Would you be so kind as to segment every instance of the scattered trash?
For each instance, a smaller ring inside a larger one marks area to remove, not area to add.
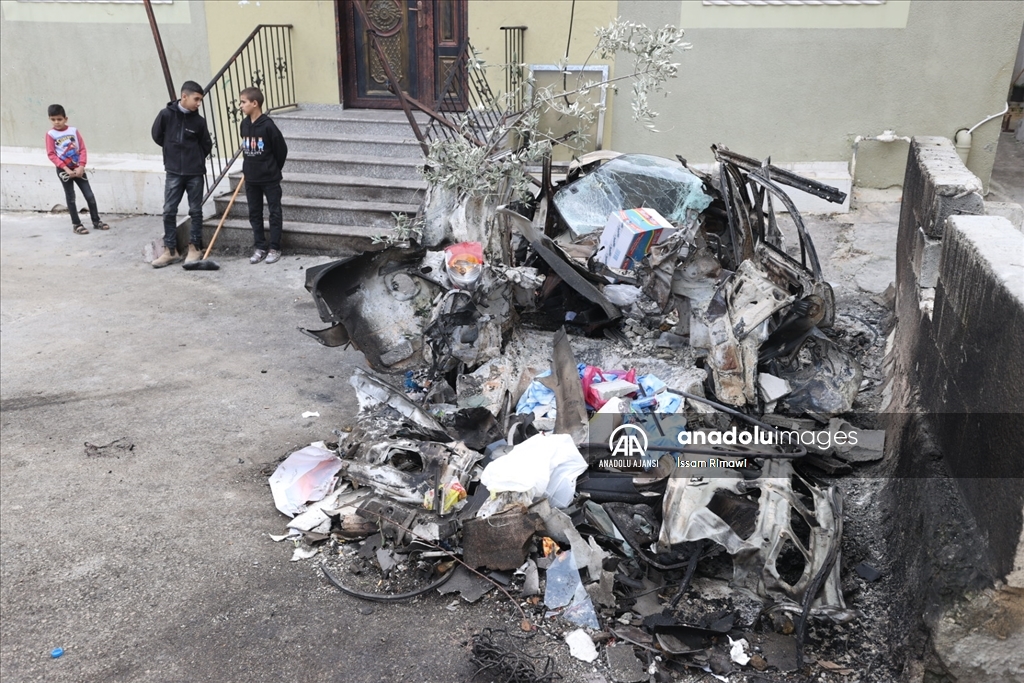
[[[859,618],[842,593],[843,497],[832,479],[815,480],[811,467],[835,477],[884,457],[884,432],[849,425],[866,374],[837,330],[836,303],[802,219],[783,185],[838,203],[846,198],[840,191],[715,145],[713,173],[696,173],[684,161],[641,155],[613,155],[601,165],[583,164],[555,187],[546,174],[536,200],[498,207],[445,198],[446,234],[432,236],[427,249],[412,243],[307,269],[306,284],[328,329],[304,332],[328,346],[353,345],[377,374],[356,369],[350,381],[361,408],[352,427],[336,432],[337,444],[313,444],[283,461],[270,481],[277,509],[294,518],[282,539],[295,543],[293,560],[320,554],[324,577],[342,592],[371,602],[396,602],[436,592],[473,603],[488,595],[515,610],[524,633],[557,624],[573,656],[590,664],[602,648],[613,681],[668,680],[688,667],[723,680],[733,671],[801,670],[803,644],[816,623],[844,624]],[[527,652],[528,639],[489,628],[472,637],[472,662],[490,680],[557,681],[551,659]],[[783,440],[783,434],[828,435],[828,443]],[[426,214],[438,213],[443,193],[429,193]],[[881,575],[864,563],[855,569],[868,582]],[[861,437],[855,444],[835,437],[856,430]]]
[[[484,259],[482,245],[476,242],[464,242],[445,248],[446,262],[446,272],[452,284],[461,289],[472,289],[479,280],[483,270]]]
[[[571,655],[578,659],[589,663],[595,661],[598,657],[598,653],[593,641],[584,629],[578,629],[568,633],[565,637],[565,641],[569,648]]]
[[[727,636],[730,644],[730,656],[732,661],[742,666],[746,665],[750,662],[751,658],[747,653],[748,644],[745,639],[734,640]]]
[[[52,649],[50,654],[51,658],[56,659],[61,657],[64,653],[64,649],[60,647],[57,647]]]
[[[296,547],[290,560],[293,562],[311,558],[318,554],[318,549],[316,548]]]
[[[651,246],[661,240],[663,231],[674,231],[673,227],[654,209],[630,209],[624,210],[612,211],[603,230],[595,258],[610,268],[620,270],[630,270],[646,257]]]
[[[513,636],[503,629],[484,629],[481,633],[476,634],[471,638],[472,650],[471,663],[478,668],[474,673],[474,679],[481,674],[486,674],[489,680],[504,681],[520,683],[549,683],[563,678],[555,671],[553,657],[530,654],[525,650],[525,638]],[[539,671],[537,667],[542,663]]]
[[[528,494],[531,503],[545,497],[556,507],[566,507],[571,503],[575,493],[575,483],[578,476],[586,470],[587,464],[569,435],[559,434],[542,435],[538,434],[516,446],[504,456],[489,463],[480,475],[480,482],[493,494],[505,492],[519,492]]]
[[[827,660],[820,659],[816,662],[822,668],[826,670],[831,671],[840,675],[848,675],[854,673],[853,669],[839,665]]]
[[[320,417],[320,412],[307,411],[302,413],[301,417],[303,418],[307,418]]]
[[[437,591],[442,594],[459,593],[466,602],[473,603],[477,602],[485,595],[495,588],[494,584],[483,577],[474,574],[461,566],[454,569],[454,577]]]
[[[95,445],[88,442],[84,442],[85,450],[86,457],[115,457],[119,458],[123,454],[129,453],[134,451],[135,445],[129,441],[127,437],[123,437],[100,446]]]
[[[581,581],[572,550],[568,550],[557,554],[548,568],[544,604],[551,610],[565,608],[561,613],[562,618],[578,625],[596,629],[600,628],[592,602]]]
[[[605,650],[606,658],[612,681],[616,683],[637,683],[648,680],[644,667],[635,655],[633,645],[625,643],[608,646]]]
[[[306,502],[319,500],[332,490],[336,481],[335,475],[342,468],[342,461],[333,453],[321,445],[313,444],[291,454],[279,465],[269,481],[276,508],[288,516],[293,516],[304,510]]]
[[[878,569],[865,562],[860,562],[855,568],[855,572],[866,581],[873,582],[881,578],[882,574]]]
[[[511,570],[521,568],[526,561],[537,525],[528,515],[515,510],[490,516],[484,519],[469,519],[464,522],[462,530],[463,561],[473,568],[484,567],[497,570]],[[534,574],[536,578],[536,565],[532,564]]]

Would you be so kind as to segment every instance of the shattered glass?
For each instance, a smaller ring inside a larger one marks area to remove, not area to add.
[[[550,610],[566,607],[561,616],[572,623],[596,629],[600,627],[591,599],[581,581],[572,550],[568,550],[557,554],[547,571],[544,603]]]
[[[674,225],[692,226],[700,213],[711,204],[712,198],[704,193],[702,181],[676,161],[650,155],[632,154],[621,156],[606,163],[596,171],[560,189],[554,196],[554,206],[576,236],[587,234],[603,229],[611,212],[624,209],[653,208]]]

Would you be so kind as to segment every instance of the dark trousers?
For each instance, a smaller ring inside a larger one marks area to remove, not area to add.
[[[164,243],[167,249],[177,249],[177,230],[176,222],[177,209],[183,197],[187,192],[191,225],[189,242],[198,248],[202,246],[202,224],[203,220],[202,203],[204,187],[204,177],[200,175],[185,176],[168,172],[166,176],[165,189],[165,202],[163,210],[164,234]]]
[[[65,171],[57,168],[57,174],[62,184],[65,194],[67,207],[74,227],[80,224],[80,218],[77,209],[74,186],[77,185],[87,203],[93,224],[100,223],[100,218],[95,197],[86,176],[71,179]]]
[[[264,184],[255,184],[247,182],[245,186],[249,215],[249,220],[253,231],[254,241],[254,248],[264,250],[280,250],[283,227],[282,192],[280,182]],[[264,231],[263,209],[264,205],[264,196],[266,197],[269,214],[270,239],[268,244]]]

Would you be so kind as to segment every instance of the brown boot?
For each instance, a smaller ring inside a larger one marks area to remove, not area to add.
[[[202,260],[202,252],[193,244],[189,244],[188,252],[185,258],[185,263],[188,263],[196,261]]]
[[[175,248],[166,249],[161,256],[150,263],[155,268],[161,268],[179,262],[181,259]]]

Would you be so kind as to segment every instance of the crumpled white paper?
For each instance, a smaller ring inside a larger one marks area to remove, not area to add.
[[[269,483],[277,510],[291,517],[303,511],[308,501],[318,501],[333,490],[336,480],[335,474],[342,468],[342,461],[332,452],[316,445],[311,445],[289,455],[278,467],[269,479]]]

